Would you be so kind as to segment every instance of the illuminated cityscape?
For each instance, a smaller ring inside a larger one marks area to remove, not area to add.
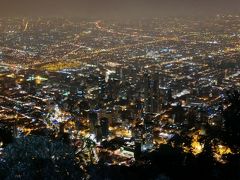
[[[134,178],[167,180],[176,179],[240,179],[240,90],[240,17],[236,15],[216,15],[205,17],[171,17],[145,18],[119,20],[94,18],[40,17],[22,18],[4,17],[0,18],[0,179],[134,179]]]

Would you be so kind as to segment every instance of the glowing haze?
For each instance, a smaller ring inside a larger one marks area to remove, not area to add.
[[[0,16],[69,16],[92,17],[103,17],[110,18],[123,17],[127,18],[134,17],[142,17],[165,16],[180,16],[191,15],[191,16],[220,14],[222,13],[226,14],[227,13],[235,14],[240,12],[240,0],[1,0],[0,5]]]

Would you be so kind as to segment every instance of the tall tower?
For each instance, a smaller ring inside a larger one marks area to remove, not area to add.
[[[169,101],[170,103],[173,99],[172,94],[172,89],[168,88],[170,89],[167,89],[167,93],[166,94],[168,103]]]
[[[151,117],[150,116],[146,116],[144,119],[144,123],[145,139],[145,148],[147,149],[151,149],[153,146],[153,129],[154,125]]]
[[[102,133],[103,137],[107,137],[109,134],[109,122],[108,118],[104,118],[106,117],[102,118],[101,117],[100,124],[102,129]]]
[[[138,141],[135,141],[135,143],[134,156],[135,160],[139,160],[141,156],[142,148],[142,143]]]
[[[99,88],[98,86],[99,92],[98,90],[99,94],[99,98],[101,99],[105,98],[106,92],[106,85],[105,76],[101,75],[98,77],[98,84]]]
[[[152,100],[153,93],[152,92],[152,85],[153,85],[149,74],[145,73],[144,76],[143,82],[144,86],[144,108],[145,112],[151,112],[152,110],[153,101]]]
[[[160,90],[160,82],[159,73],[155,73],[153,79],[154,84],[153,85],[153,110],[154,113],[159,113],[161,110],[161,105],[162,101],[161,103]]]
[[[101,142],[102,140],[103,134],[102,133],[102,129],[100,125],[96,125],[94,129],[95,129],[96,140],[97,142]]]
[[[98,114],[96,112],[92,111],[90,112],[89,113],[89,118],[90,128],[90,132],[93,133],[95,132],[95,128],[98,122]]]

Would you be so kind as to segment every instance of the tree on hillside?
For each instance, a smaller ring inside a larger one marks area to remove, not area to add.
[[[236,90],[232,91],[228,91],[227,94],[227,102],[229,106],[223,111],[223,115],[225,122],[225,127],[229,136],[228,140],[231,145],[235,144],[235,145],[240,143],[239,139],[240,137],[240,92]]]
[[[29,136],[23,138],[17,139],[14,143],[10,144],[5,148],[3,152],[3,156],[0,162],[0,178],[3,179],[67,179],[80,179],[83,175],[82,171],[77,163],[74,150],[69,146],[60,141],[54,141],[46,137],[40,136]]]

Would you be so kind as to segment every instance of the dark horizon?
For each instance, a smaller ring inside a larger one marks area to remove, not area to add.
[[[145,17],[149,18],[153,17],[172,16],[210,16],[218,14],[238,14],[240,9],[240,1],[236,0],[213,0],[210,2],[207,0],[196,1],[194,0],[183,0],[180,2],[177,0],[163,1],[165,0],[133,0],[129,1],[125,0],[120,1],[114,0],[105,0],[100,2],[99,0],[78,0],[51,0],[53,1],[43,0],[39,1],[35,0],[24,0],[20,1],[14,0],[2,0],[0,8],[0,16],[4,17],[9,16],[60,16],[62,17],[67,16],[71,16],[87,18],[97,17],[110,18],[140,18]]]

